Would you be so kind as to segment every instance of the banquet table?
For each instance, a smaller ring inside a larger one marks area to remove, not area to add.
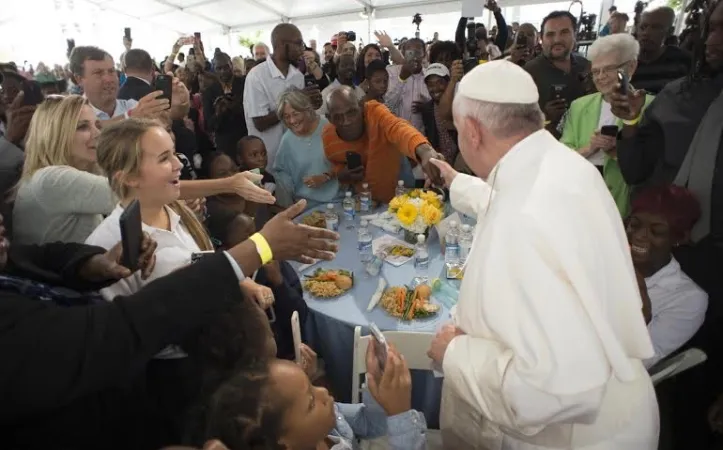
[[[341,237],[339,252],[333,261],[320,262],[299,272],[300,277],[310,274],[318,268],[343,269],[354,272],[354,286],[342,296],[332,299],[318,299],[306,293],[304,297],[309,307],[309,313],[305,326],[304,337],[323,359],[327,377],[337,401],[350,402],[352,381],[353,337],[355,326],[362,326],[362,335],[369,334],[368,325],[373,322],[383,331],[408,331],[433,333],[451,318],[449,309],[432,298],[432,302],[440,305],[439,314],[420,320],[402,321],[389,315],[378,305],[371,312],[367,311],[368,304],[377,287],[379,277],[384,277],[388,286],[410,285],[415,277],[415,269],[413,259],[398,267],[385,262],[378,276],[372,277],[366,273],[357,248],[357,235],[360,225],[360,216],[353,221],[353,228],[349,228],[349,222],[341,218],[338,231]],[[442,378],[435,378],[431,371],[413,371],[413,407],[425,414],[429,426],[437,429],[438,423]],[[428,246],[430,255],[429,278],[434,278],[441,274],[444,263],[436,233],[431,231]],[[375,239],[385,234],[391,234],[371,225],[369,229]],[[341,208],[338,204],[336,211],[341,217]],[[386,208],[377,208],[374,213],[382,212]],[[403,234],[395,235],[403,241]]]

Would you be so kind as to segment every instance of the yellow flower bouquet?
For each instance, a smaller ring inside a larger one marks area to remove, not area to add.
[[[388,211],[396,216],[405,232],[405,238],[410,234],[412,242],[416,242],[416,234],[426,234],[429,228],[440,222],[444,216],[444,205],[438,194],[433,191],[429,191],[421,189],[414,189],[401,196],[394,197],[390,202]]]

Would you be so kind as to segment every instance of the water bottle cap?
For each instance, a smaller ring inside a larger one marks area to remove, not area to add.
[[[468,224],[464,224],[462,227],[463,231],[467,232],[471,230],[471,226]]]
[[[458,225],[456,221],[451,221],[450,223],[450,227],[457,227],[457,225]]]
[[[347,197],[351,197],[352,193],[349,191],[347,191],[345,195]]]
[[[403,180],[398,180],[398,186],[403,186],[404,182]]]
[[[368,186],[368,183],[363,183],[363,185],[362,185],[364,189],[368,188],[369,184]]]
[[[328,203],[327,205],[327,209],[333,209],[334,207],[335,206],[331,203]]]
[[[425,235],[423,234],[418,234],[417,237],[417,241],[419,244],[423,244],[425,241]]]

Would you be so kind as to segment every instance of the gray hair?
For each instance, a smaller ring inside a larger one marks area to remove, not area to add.
[[[618,58],[621,63],[630,61],[637,60],[640,49],[639,43],[632,35],[625,33],[618,33],[599,38],[593,42],[588,51],[588,60],[593,61],[600,56],[614,53]]]
[[[296,87],[292,87],[283,92],[279,99],[276,112],[279,120],[283,121],[284,109],[287,104],[294,110],[302,113],[312,118],[316,113],[308,96]]]
[[[453,100],[453,114],[458,117],[468,117],[478,122],[490,131],[497,139],[507,139],[522,135],[529,135],[544,128],[545,117],[537,103],[528,104],[494,103],[472,99],[458,94]]]

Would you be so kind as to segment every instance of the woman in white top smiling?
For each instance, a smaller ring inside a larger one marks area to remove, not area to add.
[[[135,293],[148,283],[191,263],[193,253],[214,250],[209,237],[193,212],[180,201],[180,177],[182,165],[175,155],[174,141],[161,122],[133,118],[104,128],[98,142],[98,164],[107,175],[112,189],[120,201],[111,213],[87,239],[86,244],[109,248],[121,239],[119,219],[124,209],[136,198],[140,203],[142,227],[157,243],[155,270],[145,281],[138,273],[101,290],[104,299],[112,300],[117,296]],[[170,346],[160,352],[148,367],[148,382],[153,391],[159,393],[159,420],[167,422],[168,436],[179,435],[182,425],[179,417],[194,393],[188,377],[191,366],[180,346]],[[244,293],[267,308],[273,301],[272,289],[258,285],[247,277],[240,283]]]
[[[103,215],[108,215],[113,209],[117,201],[98,165],[96,148],[99,134],[98,122],[92,109],[84,97],[71,95],[63,98],[55,97],[47,99],[37,108],[30,125],[25,150],[25,162],[21,179],[17,190],[13,214],[14,232],[13,241],[24,244],[41,244],[51,242],[83,242],[100,223]],[[219,180],[195,180],[182,182],[181,199],[192,199],[224,193],[234,193],[255,202],[273,204],[275,200],[272,195],[254,185],[249,178],[255,174],[238,174],[232,177]]]

